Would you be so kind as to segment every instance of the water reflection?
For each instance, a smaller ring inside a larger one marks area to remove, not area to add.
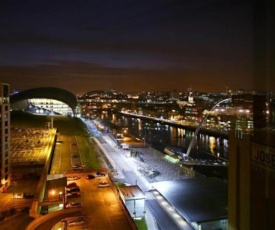
[[[161,150],[168,146],[171,146],[179,148],[185,153],[191,140],[194,135],[194,131],[181,128],[159,122],[148,120],[143,120],[139,118],[129,117],[124,116],[119,114],[112,114],[110,118],[112,122],[120,126],[128,126],[128,133],[142,140],[144,140],[155,148]],[[214,156],[228,159],[227,149],[228,147],[228,140],[221,137],[217,136],[216,137],[207,135],[199,134],[197,138],[193,147],[192,152],[201,152],[210,155]],[[106,120],[107,119],[106,114],[104,114]]]

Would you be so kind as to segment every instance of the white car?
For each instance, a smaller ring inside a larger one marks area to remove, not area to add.
[[[82,166],[78,164],[74,164],[73,166],[72,164],[72,169],[77,170],[81,170],[84,168]]]
[[[74,176],[69,176],[68,178],[67,176],[67,181],[71,181],[80,179],[80,177]]]
[[[81,218],[77,218],[68,222],[68,226],[75,226],[82,225],[86,224],[87,221],[86,220],[84,217],[79,217]]]
[[[20,193],[16,193],[18,194],[14,194],[14,198],[24,198],[24,194]]]
[[[110,184],[106,182],[100,182],[98,185],[99,188],[108,187],[110,187]]]
[[[76,202],[70,202],[72,203],[68,203],[66,206],[66,208],[71,208],[75,207],[75,208],[83,206],[80,204],[82,203]]]

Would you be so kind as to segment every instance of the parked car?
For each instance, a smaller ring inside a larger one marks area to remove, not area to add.
[[[24,198],[24,194],[22,193],[16,193],[18,194],[14,194],[14,198]]]
[[[66,208],[80,207],[82,206],[80,202],[73,202],[66,204]]]
[[[72,168],[77,170],[80,169],[82,170],[84,168],[82,166],[78,164],[74,164],[72,167]]]
[[[77,226],[86,224],[87,221],[86,220],[83,216],[82,218],[78,218],[69,222],[68,221],[68,226]]]
[[[76,176],[69,176],[68,178],[67,176],[67,181],[71,181],[80,179],[80,177]]]
[[[66,190],[67,193],[77,192],[80,192],[80,187],[78,186],[74,187],[68,188]]]
[[[72,182],[68,184],[67,184],[66,188],[78,187],[76,186],[78,186],[76,182]]]
[[[76,197],[80,197],[80,192],[70,192],[72,193],[67,193],[66,196],[68,198]]]
[[[61,220],[61,222],[65,222],[69,223],[73,222],[77,220],[85,220],[86,222],[86,218],[83,216],[70,216],[72,217],[67,217]]]
[[[107,182],[100,182],[98,185],[99,188],[108,187],[110,187],[110,184]]]
[[[71,220],[67,221],[69,227],[70,226],[74,226],[83,225],[87,223],[87,221],[85,217],[81,217]]]
[[[96,173],[97,177],[104,177],[105,175],[105,173],[99,172]]]
[[[87,174],[89,175],[85,175],[87,176],[85,178],[88,180],[96,178],[95,177],[95,176],[91,174]]]

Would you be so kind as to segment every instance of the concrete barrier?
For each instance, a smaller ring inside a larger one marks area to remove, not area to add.
[[[27,226],[25,230],[34,230],[38,228],[44,224],[45,224],[46,221],[52,218],[60,217],[60,220],[64,218],[69,216],[82,215],[81,210],[82,212],[82,208],[80,207],[81,208],[66,209],[58,211],[53,212],[42,216],[41,215],[34,220]]]

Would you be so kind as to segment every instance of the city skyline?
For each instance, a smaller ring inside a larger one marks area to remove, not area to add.
[[[253,90],[253,65],[252,6],[251,1],[222,1],[212,0],[191,2],[179,0],[169,1],[122,1],[116,2],[108,0],[104,1],[83,1],[79,2],[69,1],[45,1],[41,2],[31,1],[9,1],[1,4],[0,24],[2,29],[0,39],[1,58],[0,63],[0,80],[11,84],[11,88],[22,90],[38,87],[50,86],[63,88],[80,95],[92,90],[101,89],[113,89],[121,91],[181,91],[190,87],[198,91],[224,91],[228,88],[234,90],[241,88],[249,90]]]

